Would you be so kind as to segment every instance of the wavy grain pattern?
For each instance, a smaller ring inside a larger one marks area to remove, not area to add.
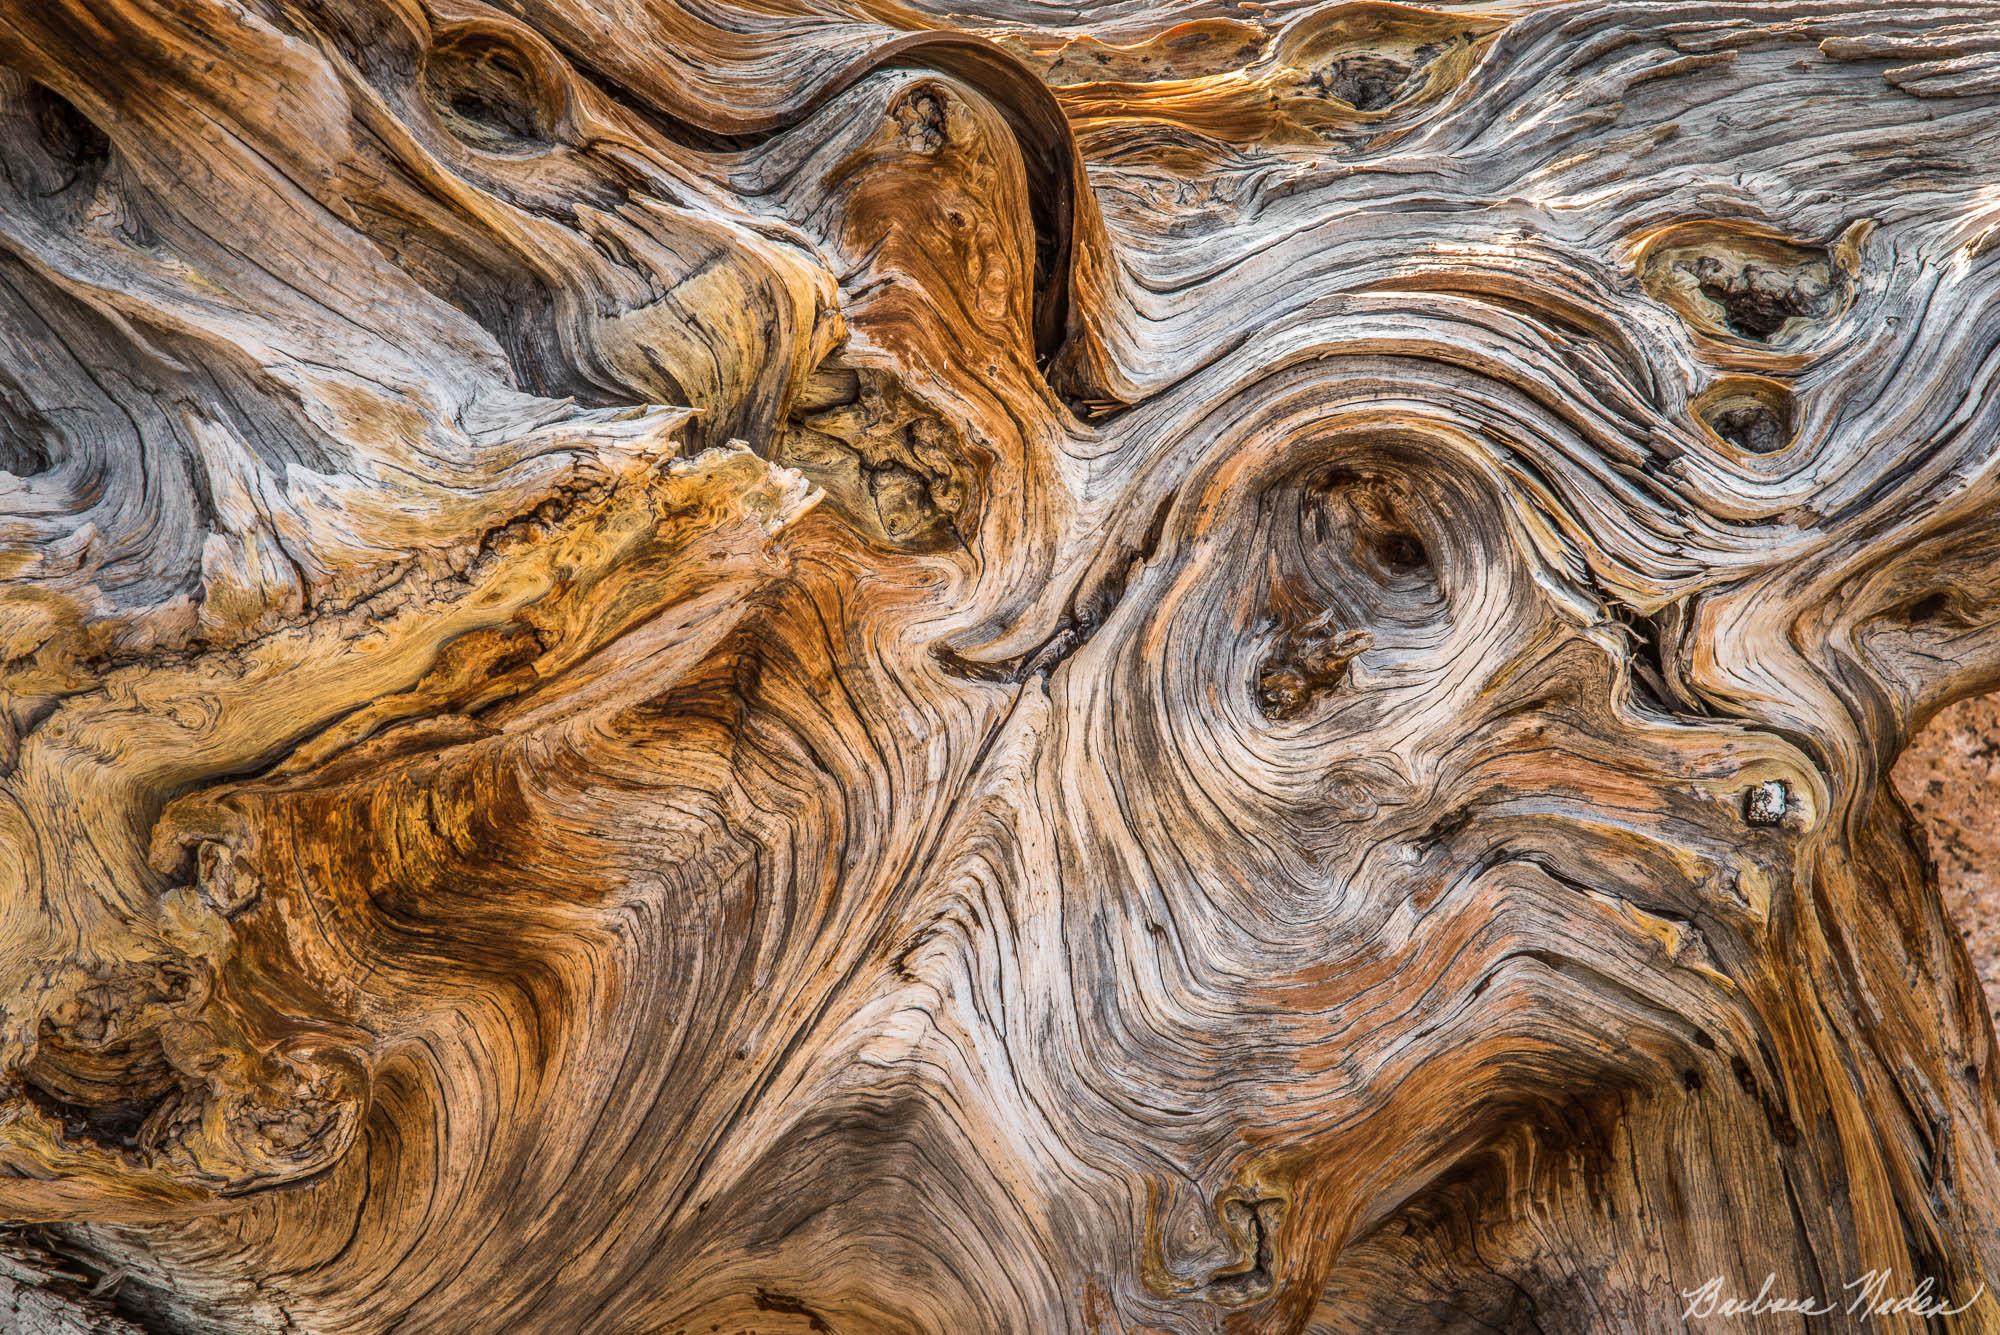
[[[1866,1330],[2000,1330],[2000,1108],[1992,1027],[1888,769],[1933,712],[2000,681],[2000,10],[1987,3],[1071,4],[994,0],[0,0],[0,1218],[29,1225],[0,1281],[21,1330],[299,1332],[1678,1332],[1686,1289],[1823,1293],[1876,1268],[1971,1303],[1959,1317],[1877,1316]]]

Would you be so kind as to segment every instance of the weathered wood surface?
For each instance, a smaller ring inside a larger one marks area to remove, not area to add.
[[[1988,4],[1048,4],[793,0],[0,0],[0,1218],[41,1226],[0,1281],[30,1323],[72,1301],[78,1329],[273,1331],[1675,1331],[1697,1285],[1823,1295],[1876,1268],[1972,1305],[1943,1329],[2000,1330],[1996,1052],[1978,986],[1886,776],[1906,737],[1940,706],[2000,681],[2000,9]]]

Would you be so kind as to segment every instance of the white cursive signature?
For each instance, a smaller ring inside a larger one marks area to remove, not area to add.
[[[1948,1296],[1936,1291],[1935,1281],[1927,1277],[1906,1293],[1890,1295],[1891,1273],[1886,1270],[1872,1270],[1843,1286],[1847,1299],[1775,1295],[1775,1275],[1767,1274],[1756,1294],[1748,1299],[1725,1291],[1725,1279],[1714,1276],[1695,1289],[1680,1293],[1688,1305],[1682,1314],[1684,1320],[1782,1314],[1821,1316],[1842,1310],[1861,1319],[1897,1315],[1913,1315],[1922,1318],[1957,1315],[1967,1310],[1984,1295],[1984,1281],[1964,1303],[1952,1305]]]

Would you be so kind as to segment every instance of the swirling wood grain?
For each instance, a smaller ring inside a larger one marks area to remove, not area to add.
[[[0,1218],[22,1225],[0,1283],[20,1330],[394,1332],[1680,1331],[1699,1285],[1826,1296],[1870,1270],[1951,1296],[1956,1316],[1825,1314],[1812,1329],[2000,1330],[2000,1115],[1992,1025],[1888,769],[1929,716],[2000,680],[2000,11],[1985,3],[1056,4],[1012,0],[0,0]]]

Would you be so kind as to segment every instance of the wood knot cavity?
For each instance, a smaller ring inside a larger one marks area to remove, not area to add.
[[[885,545],[906,550],[928,551],[958,545],[961,520],[972,505],[973,477],[964,440],[945,418],[903,387],[899,379],[878,371],[829,364],[817,371],[800,392],[773,453],[774,461],[799,470],[825,491],[832,506],[858,528]]]
[[[19,1069],[19,1094],[51,1120],[67,1143],[124,1151],[138,1146],[143,1127],[176,1087],[177,1077],[159,1041],[160,1027],[197,1011],[209,997],[210,981],[200,963],[186,959],[83,964],[54,985],[58,996],[41,1018],[34,1056]]]
[[[1747,823],[1754,826],[1776,826],[1781,824],[1790,810],[1790,789],[1786,781],[1774,779],[1760,782],[1749,789],[1744,796],[1744,817]]]
[[[1834,296],[1832,270],[1824,260],[1783,267],[1730,257],[1705,255],[1685,266],[1696,281],[1698,291],[1720,308],[1729,330],[1745,338],[1763,342],[1775,337],[1793,317],[1821,318],[1830,310]]]
[[[1356,52],[1337,57],[1309,77],[1307,86],[1321,93],[1347,102],[1358,110],[1369,111],[1385,108],[1401,97],[1420,68],[1417,64],[1382,53]]]
[[[1782,419],[1768,407],[1753,404],[1718,412],[1712,422],[1719,435],[1742,448],[1755,453],[1769,453],[1779,448],[1784,440],[1784,425]]]
[[[1922,595],[1903,607],[1902,616],[1906,625],[1913,627],[1931,626],[1941,624],[1961,625],[1973,623],[1961,617],[1952,594],[1944,591],[1932,591]]]
[[[1279,1198],[1237,1199],[1225,1200],[1220,1209],[1221,1219],[1236,1248],[1237,1258],[1232,1264],[1214,1272],[1202,1293],[1209,1301],[1228,1306],[1246,1305],[1268,1297],[1275,1287],[1275,1242],[1286,1202]]]
[[[358,1054],[335,1045],[316,1046],[300,1041],[271,1052],[219,1050],[209,1061],[213,1069],[204,1081],[190,1081],[150,1119],[141,1139],[151,1143],[160,1164],[182,1177],[217,1189],[240,1191],[270,1186],[319,1172],[342,1155],[352,1143],[366,1105],[366,1081]]]
[[[51,447],[62,438],[54,423],[37,409],[30,399],[4,377],[0,375],[0,472],[23,478],[37,475],[49,470],[55,462],[56,452]]]
[[[1330,612],[1284,635],[1259,670],[1257,696],[1261,711],[1271,721],[1286,721],[1304,714],[1322,695],[1336,687],[1354,659],[1374,645],[1373,635],[1363,630],[1334,628]]]
[[[432,48],[425,62],[423,80],[425,95],[443,127],[468,145],[487,153],[514,154],[538,152],[549,147],[553,129],[559,117],[556,90],[533,56],[503,34],[485,29],[463,28],[447,31]]]
[[[1692,405],[1698,417],[1718,439],[1747,453],[1770,454],[1783,449],[1792,439],[1794,429],[1792,397],[1780,383],[1760,377],[1742,376],[1722,379],[1698,396]]]
[[[924,84],[911,89],[896,99],[890,109],[890,115],[907,147],[918,153],[933,154],[944,148],[949,141],[946,95],[934,85]]]
[[[1831,247],[1798,240],[1764,227],[1731,220],[1705,220],[1674,225],[1648,238],[1637,250],[1641,283],[1650,296],[1672,307],[1693,329],[1750,345],[1783,345],[1836,318],[1850,299],[1866,224],[1857,224]]]
[[[60,193],[76,187],[92,191],[110,163],[112,151],[108,136],[63,96],[40,84],[30,84],[22,101],[37,141],[53,167],[64,177],[51,193]]]
[[[1333,110],[1336,124],[1353,122],[1347,109],[1370,116],[1437,94],[1467,75],[1480,40],[1502,25],[1497,21],[1386,6],[1337,6],[1299,23],[1280,41],[1281,57],[1287,72],[1284,83],[1272,91],[1274,99],[1314,122],[1315,105]]]
[[[202,901],[223,916],[233,916],[253,904],[260,893],[260,886],[253,872],[241,864],[229,846],[211,839],[200,842],[195,857],[197,891]]]

